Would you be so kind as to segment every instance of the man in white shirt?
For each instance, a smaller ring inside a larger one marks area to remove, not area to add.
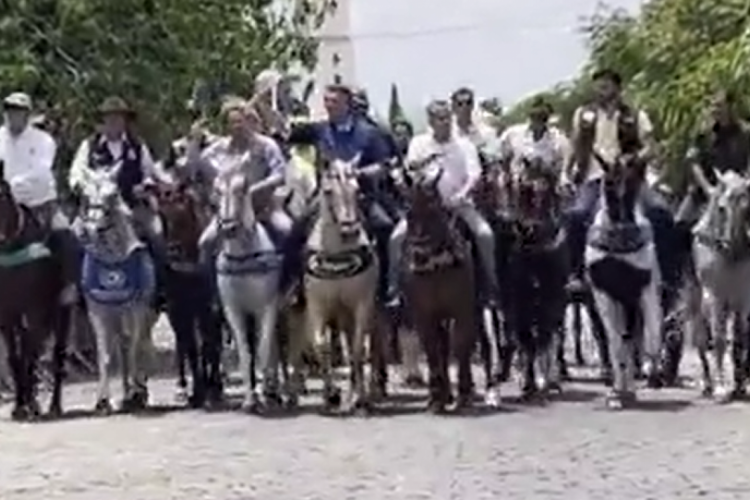
[[[26,93],[16,92],[3,99],[4,124],[0,129],[0,161],[4,166],[4,175],[11,188],[14,197],[17,202],[31,209],[45,229],[50,232],[50,243],[53,253],[61,258],[63,277],[66,285],[61,298],[64,303],[70,303],[75,299],[76,265],[75,239],[70,230],[68,220],[58,207],[57,200],[58,196],[53,168],[57,147],[53,138],[46,132],[31,125],[32,100]]]
[[[459,137],[468,139],[476,148],[482,160],[489,161],[493,155],[495,149],[497,144],[497,133],[495,129],[477,118],[474,92],[468,88],[464,87],[456,90],[451,97],[451,107],[455,120],[453,129],[453,133]]]
[[[614,70],[599,70],[593,76],[595,87],[595,99],[593,103],[577,108],[573,118],[573,153],[567,167],[566,177],[580,184],[576,202],[568,214],[568,235],[571,252],[572,265],[576,278],[572,284],[574,289],[582,288],[583,258],[588,228],[594,216],[599,198],[604,170],[592,153],[597,152],[605,162],[611,162],[625,158],[629,165],[646,164],[650,159],[653,144],[652,139],[653,127],[645,111],[635,109],[625,103],[621,97],[622,77]],[[574,166],[578,171],[572,172]]]
[[[450,104],[444,101],[435,101],[429,105],[427,111],[431,131],[414,137],[411,142],[407,154],[407,164],[422,164],[426,168],[443,172],[437,187],[445,204],[455,210],[471,230],[476,241],[486,279],[490,300],[494,302],[498,295],[497,276],[495,266],[495,244],[493,230],[472,204],[470,194],[480,177],[481,171],[478,154],[475,146],[465,138],[454,135]],[[389,300],[392,306],[398,299],[396,292],[398,273],[404,239],[407,231],[407,222],[402,218],[392,233],[389,249]]]
[[[499,140],[499,150],[502,163],[505,169],[515,177],[523,171],[523,160],[540,160],[544,166],[555,171],[560,179],[569,154],[570,147],[567,138],[558,128],[550,125],[549,120],[553,110],[550,104],[542,98],[538,98],[532,104],[529,114],[529,122],[511,126],[504,131]]]

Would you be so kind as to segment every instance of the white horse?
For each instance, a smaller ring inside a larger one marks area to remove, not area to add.
[[[613,389],[607,400],[607,406],[613,410],[635,401],[635,353],[638,341],[642,339],[646,362],[646,372],[651,381],[658,376],[661,336],[662,311],[660,297],[661,279],[651,225],[642,213],[636,201],[638,185],[627,180],[621,166],[611,166],[604,181],[599,209],[587,236],[585,263],[595,302],[608,336],[610,356],[613,366]],[[617,167],[619,174],[611,171]]]
[[[85,251],[81,282],[89,316],[96,338],[99,377],[96,410],[103,413],[111,412],[109,376],[111,347],[110,340],[113,336],[119,341],[123,390],[123,410],[140,410],[148,404],[147,378],[149,374],[152,354],[151,331],[153,325],[152,304],[156,287],[154,265],[146,247],[136,236],[132,221],[132,214],[122,200],[115,180],[119,171],[119,166],[105,171],[86,171],[83,186],[83,209],[80,221]]]
[[[261,410],[267,405],[279,403],[278,380],[279,355],[278,351],[277,322],[281,298],[279,287],[283,261],[282,254],[275,246],[265,227],[257,220],[248,177],[241,171],[220,175],[216,183],[220,201],[217,222],[219,249],[216,266],[218,291],[224,314],[237,346],[244,393],[242,405],[243,410],[250,412]],[[263,378],[262,391],[256,382],[254,362],[257,358]],[[254,331],[252,348],[247,334]]]
[[[692,293],[690,326],[693,339],[698,350],[703,370],[703,395],[713,396],[720,402],[726,402],[735,397],[745,395],[746,387],[750,326],[747,321],[750,314],[750,180],[732,171],[718,175],[719,185],[711,195],[708,207],[694,229],[693,255],[697,285]],[[733,377],[727,377],[725,370],[725,355],[730,342],[732,349]],[[713,347],[714,366],[710,366],[708,352]],[[707,328],[705,317],[709,323]]]
[[[368,339],[377,340],[371,343],[373,357],[381,355],[381,346],[375,331],[376,296],[379,266],[375,250],[365,229],[363,217],[358,208],[357,198],[359,190],[358,175],[354,168],[359,159],[348,162],[333,159],[321,171],[320,190],[320,212],[306,243],[307,256],[304,283],[307,300],[308,328],[313,337],[313,345],[321,363],[325,405],[330,409],[342,404],[340,393],[332,379],[332,336],[329,327],[333,322],[345,336],[351,366],[350,391],[344,401],[344,410],[368,411],[364,369]]]

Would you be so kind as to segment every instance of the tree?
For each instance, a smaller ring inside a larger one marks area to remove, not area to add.
[[[647,111],[657,127],[657,134],[662,140],[669,166],[678,166],[687,144],[704,123],[707,96],[717,90],[733,91],[743,98],[746,109],[750,109],[750,95],[747,91],[750,86],[750,3],[745,0],[717,0],[710,2],[698,0],[649,0],[637,15],[630,15],[624,11],[605,8],[596,13],[583,28],[590,51],[589,60],[582,75],[572,86],[578,92],[588,84],[587,76],[596,68],[611,67],[621,72],[627,85],[626,92],[630,100]],[[673,168],[670,174],[676,187],[683,182],[684,168]]]
[[[203,90],[214,102],[228,89],[247,92],[253,75],[263,68],[274,65],[283,69],[296,62],[309,69],[315,62],[316,42],[310,35],[321,23],[327,11],[326,3],[312,0],[300,0],[283,10],[272,0],[0,0],[0,92],[25,90],[39,100],[51,103],[63,121],[62,141],[70,144],[91,131],[93,110],[105,96],[115,94],[126,98],[139,112],[139,125],[150,143],[162,146],[177,128],[186,126],[185,105],[198,81],[203,80]]]

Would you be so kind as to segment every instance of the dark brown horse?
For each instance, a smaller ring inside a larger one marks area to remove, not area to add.
[[[428,410],[442,413],[453,400],[449,376],[451,353],[456,356],[458,364],[458,395],[456,409],[471,406],[473,395],[473,383],[471,369],[471,357],[476,340],[477,325],[475,276],[470,244],[460,233],[456,218],[443,204],[437,187],[442,171],[434,180],[414,179],[405,174],[405,191],[409,207],[406,216],[408,227],[404,243],[404,288],[407,306],[414,326],[422,341],[429,368],[429,386],[430,398]]]
[[[512,291],[507,310],[515,343],[520,348],[523,396],[529,397],[541,389],[544,393],[549,389],[559,389],[558,345],[564,325],[567,296],[565,288],[568,275],[568,254],[561,222],[560,201],[557,190],[557,174],[538,160],[522,159],[522,173],[513,177],[509,177],[505,187],[511,209],[509,217],[511,236],[508,271],[505,281]]]
[[[185,364],[189,365],[192,376],[192,393],[188,398],[189,405],[196,407],[201,406],[207,397],[212,404],[218,402],[222,393],[222,378],[220,368],[222,342],[220,314],[213,309],[214,291],[209,272],[200,265],[198,244],[201,234],[208,222],[208,214],[203,208],[196,192],[180,181],[172,184],[160,184],[156,190],[158,209],[162,221],[166,253],[163,271],[166,313],[175,334],[178,369],[178,384],[182,390],[187,386]]]
[[[16,203],[9,184],[5,181],[3,165],[0,161],[0,281],[2,288],[0,292],[0,330],[4,336],[8,351],[8,361],[15,385],[15,400],[12,416],[15,420],[33,419],[41,415],[36,396],[38,381],[39,359],[49,336],[54,334],[53,371],[53,392],[49,410],[51,415],[60,415],[62,411],[62,388],[67,337],[67,323],[59,300],[63,285],[60,263],[51,252],[44,229],[29,209]]]

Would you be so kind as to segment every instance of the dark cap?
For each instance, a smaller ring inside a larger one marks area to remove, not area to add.
[[[98,111],[101,116],[115,114],[122,115],[126,117],[133,117],[135,114],[134,110],[129,106],[125,100],[120,97],[114,96],[106,98],[98,108]]]

